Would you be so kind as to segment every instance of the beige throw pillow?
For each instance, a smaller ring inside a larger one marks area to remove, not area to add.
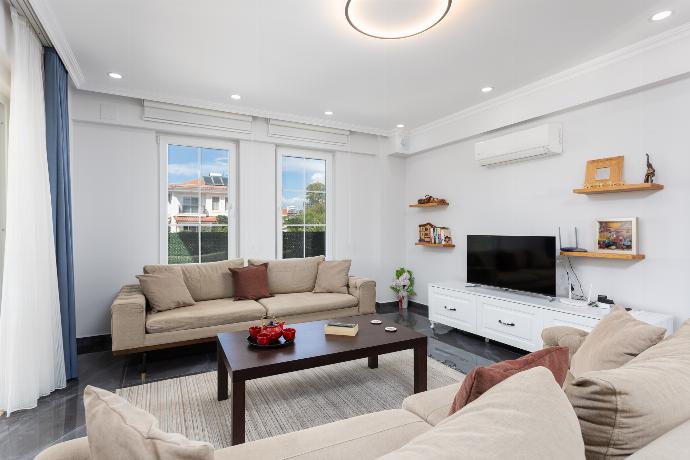
[[[654,326],[636,319],[626,311],[621,309],[613,311],[601,319],[572,357],[570,371],[575,378],[580,377],[587,372],[619,368],[639,354],[662,340],[666,332],[664,328]]]
[[[575,380],[565,390],[579,419],[586,447],[587,458],[591,460],[620,459],[628,457],[660,436],[690,419],[690,331],[690,320],[671,337],[648,349],[623,366],[615,369],[591,372]]]
[[[169,310],[176,308],[194,305],[195,303],[182,277],[181,273],[172,271],[167,273],[142,275],[137,276],[142,290],[151,307],[154,312]]]
[[[122,398],[110,392],[88,385],[84,392],[84,401],[87,432],[91,458],[101,460],[144,459],[187,460],[212,460],[214,456],[214,447],[208,443],[189,440],[181,434],[167,433],[160,430],[157,419],[152,415],[130,404]]]
[[[318,265],[325,259],[324,256],[297,258],[277,260],[248,259],[248,265],[260,265],[268,262],[268,283],[271,294],[282,294],[302,292],[310,292],[314,290],[318,269]]]
[[[339,293],[348,294],[349,272],[351,265],[351,260],[341,260],[339,261],[324,261],[319,264],[315,287],[313,293]]]
[[[465,459],[480,460],[513,459],[546,460],[584,460],[584,445],[575,413],[550,371],[543,367],[536,367],[514,375],[490,389],[479,398],[439,423],[429,431],[418,436],[402,447],[380,458],[387,460],[426,460],[430,459],[447,460]]]

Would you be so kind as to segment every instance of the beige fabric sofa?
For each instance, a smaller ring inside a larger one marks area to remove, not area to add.
[[[584,460],[584,448],[575,415],[562,391],[546,368],[535,368],[512,377],[488,391],[477,401],[450,417],[444,417],[436,423],[429,423],[431,413],[438,413],[441,407],[447,413],[459,384],[454,384],[439,390],[411,396],[404,401],[403,408],[377,412],[299,431],[217,450],[214,456],[216,460],[283,459],[315,460],[320,459],[375,459],[383,456],[387,459],[468,459],[485,460],[501,458],[523,458],[533,460]],[[49,447],[38,456],[36,460],[86,460],[91,458],[87,437]],[[557,413],[558,417],[550,419],[551,413]]]
[[[261,319],[267,316],[291,323],[342,317],[375,312],[376,286],[374,280],[353,276],[349,276],[348,294],[322,293],[313,293],[319,264],[323,257],[266,261],[250,259],[249,264],[268,262],[269,288],[274,297],[257,300],[233,300],[232,278],[228,268],[243,267],[244,259],[234,259],[218,262],[177,265],[146,265],[143,273],[159,273],[171,270],[181,270],[185,282],[196,304],[155,313],[148,308],[146,299],[139,285],[126,285],[120,291],[111,305],[112,349],[115,354],[131,353],[214,340],[216,334],[225,331],[240,331],[261,323]]]

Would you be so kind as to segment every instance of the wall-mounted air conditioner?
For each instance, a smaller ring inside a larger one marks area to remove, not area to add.
[[[475,144],[475,159],[483,166],[494,165],[549,155],[558,154],[563,152],[562,131],[561,125],[556,123],[543,125],[479,142]]]

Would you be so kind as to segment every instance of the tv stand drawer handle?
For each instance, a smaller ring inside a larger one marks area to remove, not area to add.
[[[498,322],[499,323],[505,326],[514,327],[515,325],[515,323],[513,322],[505,322],[499,319]]]
[[[449,308],[448,306],[444,306],[444,309],[451,311],[456,311],[456,308],[452,307],[454,308]]]

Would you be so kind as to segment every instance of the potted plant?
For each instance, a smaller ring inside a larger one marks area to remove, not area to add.
[[[399,306],[401,310],[407,308],[410,295],[411,296],[415,296],[414,285],[415,279],[412,271],[403,267],[399,267],[395,272],[395,278],[393,283],[390,287],[398,296]]]

